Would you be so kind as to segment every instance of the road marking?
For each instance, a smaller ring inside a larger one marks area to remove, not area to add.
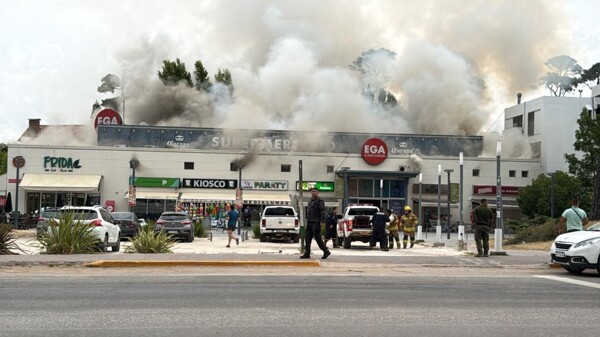
[[[568,278],[556,276],[546,275],[534,275],[534,277],[547,279],[562,282],[568,283],[585,286],[600,289],[600,284],[578,280],[576,280]]]

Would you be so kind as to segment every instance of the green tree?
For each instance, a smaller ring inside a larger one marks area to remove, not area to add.
[[[600,63],[595,63],[597,64],[592,65],[589,69],[583,70],[577,84],[583,84],[591,88],[595,85],[600,85]]]
[[[582,184],[583,188],[593,193],[589,218],[594,219],[600,219],[600,120],[596,118],[592,118],[590,111],[584,107],[577,122],[580,128],[575,133],[575,138],[574,149],[582,153],[581,160],[574,154],[565,154],[565,158],[569,165],[569,172],[577,177]]]
[[[7,155],[8,148],[6,144],[2,143],[0,143],[0,175],[7,173],[7,169],[8,153]]]
[[[550,90],[553,96],[562,97],[567,93],[574,90],[578,83],[578,76],[583,72],[582,67],[578,65],[576,60],[566,55],[561,55],[550,58],[544,63],[549,70],[540,80],[540,86],[543,86]]]
[[[194,73],[195,81],[195,87],[198,91],[202,91],[207,92],[209,91],[212,85],[209,78],[208,73],[208,72],[205,68],[200,60],[198,60],[195,64],[195,69]]]
[[[217,74],[214,75],[215,81],[215,82],[224,84],[224,85],[228,87],[230,91],[230,93],[233,93],[234,87],[233,88],[232,77],[230,72],[227,68],[223,69],[219,68]]]
[[[548,175],[540,174],[531,184],[520,189],[517,199],[518,204],[524,214],[531,218],[542,215],[545,216],[551,216],[551,179]],[[581,200],[580,206],[585,209],[589,205],[590,201],[589,194],[582,193],[582,184],[578,179],[562,171],[558,171],[554,173],[554,217],[558,217],[564,209],[570,207],[570,199],[575,195],[580,196]]]
[[[186,68],[185,63],[181,62],[178,57],[175,61],[164,60],[162,70],[158,72],[158,76],[165,85],[175,85],[184,80],[188,86],[193,87],[192,78],[190,72],[188,72]]]

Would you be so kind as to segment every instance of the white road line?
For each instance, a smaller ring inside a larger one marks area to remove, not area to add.
[[[584,286],[600,289],[600,284],[578,280],[576,280],[568,278],[556,276],[546,275],[534,275],[534,277],[542,278],[556,281],[574,284]]]

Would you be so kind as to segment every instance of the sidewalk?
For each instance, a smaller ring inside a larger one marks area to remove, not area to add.
[[[241,240],[239,246],[232,242],[231,248],[227,248],[227,234],[220,232],[213,232],[212,242],[209,238],[197,238],[192,242],[177,242],[173,248],[174,254],[140,254],[124,253],[125,248],[131,244],[127,241],[121,241],[121,252],[98,254],[63,255],[52,255],[40,254],[35,237],[22,237],[15,240],[27,255],[0,255],[0,266],[59,265],[82,265],[97,261],[170,261],[174,263],[178,261],[220,261],[224,264],[234,261],[254,261],[263,262],[284,261],[292,265],[300,264],[300,244],[289,242],[261,242],[257,239]],[[313,241],[312,248],[313,252],[312,259],[322,262],[381,264],[400,265],[404,264],[430,266],[522,266],[547,267],[549,260],[548,252],[532,251],[509,251],[507,256],[499,256],[483,258],[473,258],[474,243],[468,242],[468,250],[458,251],[456,240],[443,240],[445,247],[434,247],[435,235],[428,235],[428,240],[407,249],[392,249],[386,253],[377,247],[370,251],[367,243],[355,242],[350,249],[333,249],[330,242],[328,246],[332,254],[327,260],[320,260],[322,253]]]

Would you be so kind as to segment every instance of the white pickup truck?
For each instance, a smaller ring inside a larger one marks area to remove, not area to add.
[[[288,238],[292,240],[296,243],[298,243],[300,239],[300,229],[298,216],[296,210],[291,206],[267,206],[263,211],[260,222],[260,242],[265,242],[267,238],[272,239],[276,238],[279,239],[283,239]]]
[[[366,243],[370,241],[372,234],[372,222],[371,222],[373,215],[379,211],[378,206],[368,205],[349,205],[345,210],[342,218],[338,222],[338,228],[337,232],[338,236],[338,244],[343,246],[346,249],[350,249],[352,241],[359,241]]]

